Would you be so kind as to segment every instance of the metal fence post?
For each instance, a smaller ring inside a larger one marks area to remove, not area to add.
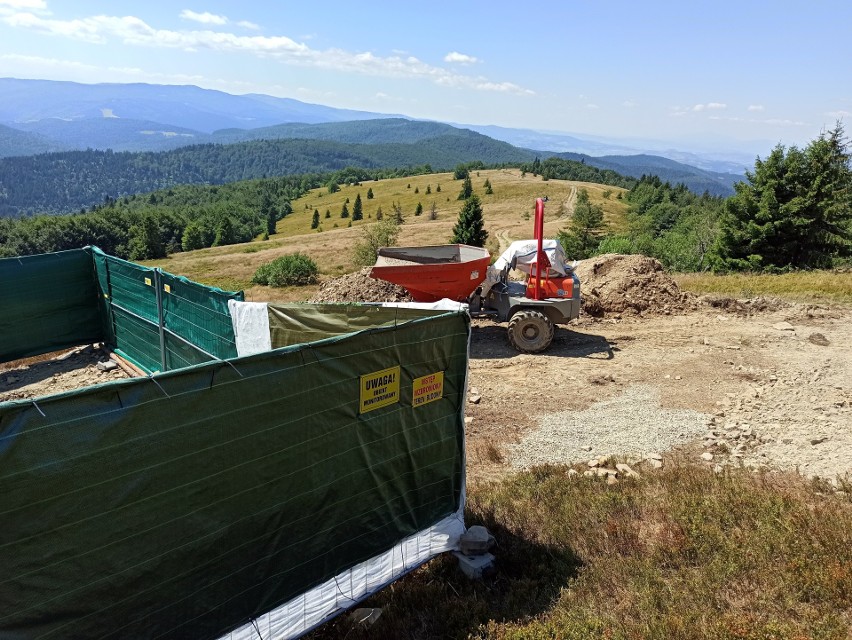
[[[158,311],[158,323],[161,359],[161,371],[167,371],[165,340],[164,313],[163,304],[163,288],[161,276],[161,272],[159,268],[154,268],[154,280],[156,292],[156,296]]]

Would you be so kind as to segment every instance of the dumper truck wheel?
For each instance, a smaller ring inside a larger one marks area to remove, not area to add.
[[[546,315],[538,311],[527,309],[516,312],[511,318],[508,325],[508,338],[511,345],[519,351],[527,353],[535,353],[545,350],[551,343],[554,333],[554,325]]]

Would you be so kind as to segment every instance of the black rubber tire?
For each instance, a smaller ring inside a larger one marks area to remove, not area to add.
[[[535,353],[543,351],[549,347],[553,338],[555,329],[554,325],[544,313],[530,309],[522,309],[514,314],[509,321],[508,328],[508,338],[510,343],[516,350],[526,353]]]

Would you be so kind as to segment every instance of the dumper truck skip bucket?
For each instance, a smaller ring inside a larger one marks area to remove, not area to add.
[[[484,280],[490,261],[490,254],[486,249],[460,244],[417,247],[392,247],[379,249],[377,260],[370,273],[371,277],[397,284],[405,288],[417,302],[432,302],[445,298],[457,301],[465,301]]]

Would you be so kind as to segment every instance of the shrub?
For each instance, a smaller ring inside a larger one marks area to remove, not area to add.
[[[632,254],[637,253],[634,242],[630,238],[623,236],[607,236],[601,240],[595,253],[599,255],[612,253],[617,254]]]
[[[379,248],[394,246],[399,233],[399,226],[392,217],[363,228],[361,240],[356,244],[353,250],[353,261],[360,266],[372,266],[376,261]]]
[[[299,252],[282,256],[270,262],[262,264],[256,271],[252,279],[252,283],[276,287],[313,284],[317,282],[318,268],[315,262],[307,255]]]

